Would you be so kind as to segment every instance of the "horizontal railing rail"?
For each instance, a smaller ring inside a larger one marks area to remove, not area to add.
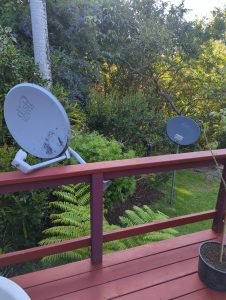
[[[167,219],[162,221],[157,221],[131,227],[124,228],[103,233],[103,243],[125,238],[141,234],[149,233],[155,231],[163,229],[170,228],[193,223],[206,220],[213,219],[216,213],[216,209],[208,211]],[[18,251],[0,255],[0,267],[5,266],[12,264],[24,262],[35,259],[41,258],[45,256],[51,255],[64,252],[91,246],[91,239],[88,235],[87,237],[78,238],[66,241],[43,246],[36,247],[25,250]]]
[[[26,190],[43,188],[68,184],[73,183],[84,182],[91,183],[91,175],[101,173],[103,174],[104,179],[111,179],[120,177],[140,175],[150,173],[155,173],[173,170],[193,168],[204,166],[215,165],[211,151],[201,151],[199,152],[195,152],[179,154],[174,154],[130,159],[110,161],[91,163],[78,165],[74,165],[55,167],[51,167],[44,169],[25,175],[22,173],[17,171],[13,172],[6,172],[0,173],[0,193],[18,192]],[[222,150],[215,150],[213,153],[219,163],[226,164],[226,149]]]
[[[209,211],[192,214],[155,222],[144,224],[103,233],[102,221],[103,219],[103,180],[112,179],[125,176],[130,176],[174,170],[200,167],[214,165],[213,155],[218,162],[226,166],[226,149],[221,150],[194,152],[190,153],[166,155],[150,157],[129,159],[69,166],[53,167],[37,171],[33,173],[25,175],[20,172],[8,172],[0,173],[0,193],[5,193],[16,192],[83,182],[90,183],[91,187],[91,236],[71,240],[53,244],[47,245],[0,255],[0,266],[17,263],[39,258],[41,257],[84,247],[91,246],[91,259],[93,264],[102,263],[102,243],[111,241],[158,230],[192,223],[210,219],[214,219],[213,228],[216,232],[221,230],[223,217],[222,210],[226,208],[226,193],[222,182],[221,181],[216,209]],[[226,169],[224,167],[223,176],[226,180]]]

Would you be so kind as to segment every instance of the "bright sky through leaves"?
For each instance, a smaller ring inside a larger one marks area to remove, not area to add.
[[[220,8],[224,8],[222,7],[226,6],[226,1],[224,0],[185,0],[184,3],[185,3],[185,7],[192,10],[193,11],[188,12],[186,16],[186,19],[191,20],[193,20],[197,18],[208,17],[210,17],[211,13],[211,12],[215,7]],[[172,4],[176,4],[177,5],[182,2],[180,1],[182,0],[169,0]]]

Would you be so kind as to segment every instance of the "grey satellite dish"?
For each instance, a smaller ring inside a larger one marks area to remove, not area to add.
[[[45,159],[51,159],[65,152],[68,147],[68,145],[70,138],[70,124],[66,112],[58,100],[49,92],[43,88],[37,85],[26,83],[17,85],[10,90],[6,97],[4,105],[4,114],[7,126],[14,139],[24,150],[37,157]]]
[[[200,135],[200,128],[199,126],[192,118],[183,116],[176,116],[168,121],[166,130],[168,136],[170,140],[177,144],[177,148],[176,153],[179,153],[179,147],[181,146],[185,146],[190,145],[194,143],[199,139]],[[175,179],[176,171],[173,172],[170,200],[170,205],[173,206]]]
[[[15,140],[24,151],[20,148],[11,164],[24,173],[28,173],[59,161],[70,158],[71,155],[76,158],[78,162],[82,164],[86,163],[75,150],[69,147],[71,131],[68,117],[63,107],[53,94],[45,89],[37,85],[29,83],[15,85],[8,93],[4,105],[4,114],[6,123],[9,130]],[[26,161],[27,155],[26,151],[34,156],[47,160],[31,166]],[[110,185],[111,181],[104,181],[104,190]]]
[[[190,145],[194,143],[199,139],[200,135],[200,128],[196,122],[192,119],[188,117],[182,116],[176,116],[168,121],[167,126],[167,134],[170,139],[177,144],[185,146],[186,145]]]
[[[15,140],[24,151],[21,148],[17,153],[12,163],[12,165],[20,170],[24,173],[28,173],[46,166],[52,163],[58,162],[70,157],[70,155],[74,156],[78,161],[80,163],[85,163],[78,153],[69,147],[70,137],[71,132],[69,120],[63,107],[57,99],[47,90],[37,85],[29,83],[15,85],[8,93],[4,105],[4,114],[6,123],[9,130]],[[45,161],[32,166],[25,162],[27,155],[26,151],[37,157],[48,160]]]

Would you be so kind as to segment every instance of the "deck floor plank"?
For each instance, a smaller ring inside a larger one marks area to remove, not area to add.
[[[71,293],[67,295],[67,299],[70,300],[76,299],[83,300],[87,300],[98,299],[96,295],[100,297],[99,299],[111,299],[129,293],[129,294],[135,292],[139,290],[137,293],[146,288],[164,283],[174,279],[175,277],[179,278],[184,276],[188,274],[192,274],[196,272],[197,266],[197,258],[195,258],[171,265],[138,274],[117,280],[101,285],[90,288],[85,289],[77,292]],[[63,296],[56,297],[57,300],[63,300],[66,295],[61,295]],[[130,300],[130,295],[126,298]],[[152,298],[155,299],[162,299],[160,298]],[[140,297],[143,299],[143,296]]]
[[[226,300],[226,293],[219,293],[207,289],[199,279],[197,274],[198,256],[198,247],[203,241],[216,239],[217,235],[211,230],[205,231],[178,237],[172,239],[141,246],[110,254],[104,255],[103,264],[98,266],[92,266],[90,260],[86,260],[65,265],[19,276],[11,278],[24,288],[30,296],[32,300],[45,300],[49,299],[62,300],[95,300],[109,299],[134,300],[132,299],[165,300],[177,299],[184,300]]]
[[[225,300],[226,298],[226,297],[225,293],[215,291],[205,288],[204,289],[190,293],[186,295],[182,296],[176,299],[179,300],[206,300],[204,299],[213,300]]]
[[[137,299],[148,300],[153,299],[170,300],[175,299],[182,295],[187,294],[190,292],[196,291],[204,288],[204,284],[199,280],[197,272],[188,276],[181,277],[152,287],[141,290],[139,290],[133,293],[127,294],[127,295],[115,298],[113,299],[124,300],[139,300]],[[208,298],[204,298],[201,300],[206,300],[206,299],[210,300]]]
[[[98,286],[97,289],[106,289],[100,285],[108,283],[107,290],[111,286],[116,284],[121,285],[120,278],[124,288],[125,282],[132,281],[137,283],[141,282],[143,285],[143,274],[148,274],[146,276],[152,277],[154,273],[165,272],[159,267],[165,267],[169,265],[172,267],[166,268],[166,272],[171,272],[167,270],[172,270],[170,276],[173,277],[175,266],[172,264],[184,261],[187,266],[191,260],[192,271],[196,270],[196,260],[198,253],[196,245],[192,245],[183,251],[179,249],[174,250],[164,253],[157,254],[150,257],[141,258],[137,260],[110,267],[84,274],[79,275],[68,278],[29,288],[27,290],[36,300],[35,295],[40,295],[40,293],[45,293],[46,298],[50,298],[62,294],[86,289],[91,287]],[[184,264],[178,263],[183,269]],[[194,267],[192,264],[194,257],[195,259]],[[133,275],[138,275],[132,279],[132,275]],[[93,291],[89,289],[92,296]],[[188,258],[189,262],[187,262]]]
[[[158,253],[169,251],[175,249],[181,248],[186,246],[203,242],[203,241],[215,239],[217,235],[211,230],[205,230],[205,231],[189,234],[185,236],[181,236],[168,240],[164,240],[159,242],[136,247],[113,253],[104,255],[103,260],[103,264],[100,266],[92,266],[89,259],[61,266],[39,271],[27,274],[14,277],[10,278],[14,281],[25,288],[26,288],[53,281],[83,273],[90,272],[95,270],[100,269],[114,265],[120,264],[127,261],[134,260],[147,256],[154,255]]]

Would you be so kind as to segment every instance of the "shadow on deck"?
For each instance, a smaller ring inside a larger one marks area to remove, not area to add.
[[[200,244],[207,240],[213,240],[217,238],[217,234],[210,230],[200,232],[129,249],[115,253],[104,255],[102,265],[93,266],[89,260],[85,260],[12,278],[16,282],[24,288],[32,300],[54,299],[59,300],[87,300],[116,299],[131,300],[135,299],[162,300],[170,299],[191,300],[210,300],[208,299],[221,300],[226,299],[226,293],[215,292],[209,289],[200,281],[197,273],[198,261],[198,249]]]

